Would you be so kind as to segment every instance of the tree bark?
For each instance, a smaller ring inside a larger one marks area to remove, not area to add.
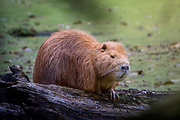
[[[10,66],[12,73],[6,74],[0,76],[0,119],[13,120],[25,120],[23,119],[30,120],[34,119],[51,120],[63,120],[83,119],[81,120],[88,119],[105,119],[109,120],[114,119],[129,119],[139,115],[142,112],[148,110],[151,104],[155,101],[159,101],[162,97],[175,93],[173,92],[159,92],[144,90],[137,89],[121,90],[115,92],[120,96],[118,100],[114,102],[109,99],[107,93],[100,96],[96,94],[86,92],[76,89],[54,85],[45,85],[34,83],[29,82],[28,78],[23,71],[19,70],[16,66]]]

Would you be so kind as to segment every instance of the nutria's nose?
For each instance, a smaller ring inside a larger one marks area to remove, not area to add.
[[[120,70],[124,72],[128,72],[130,68],[130,66],[125,64],[121,66],[120,65]]]

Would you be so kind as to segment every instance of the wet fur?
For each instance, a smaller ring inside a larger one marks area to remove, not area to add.
[[[66,86],[92,92],[104,90],[111,88],[115,89],[116,74],[119,70],[119,66],[123,64],[129,64],[126,52],[123,48],[121,44],[112,42],[99,43],[96,39],[82,31],[76,30],[63,30],[55,33],[46,40],[41,46],[38,53],[36,58],[34,67],[33,78],[34,82],[38,83],[47,84],[55,84],[63,86]],[[107,49],[101,49],[104,44],[106,45]],[[115,58],[110,58],[112,54]]]

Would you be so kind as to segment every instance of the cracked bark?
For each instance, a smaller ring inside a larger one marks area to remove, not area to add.
[[[99,96],[95,94],[86,92],[76,89],[54,85],[45,85],[34,83],[29,82],[28,78],[23,71],[17,69],[16,66],[10,66],[12,73],[5,74],[0,76],[0,119],[11,119],[15,120],[24,119],[30,120],[34,119],[53,120],[83,119],[108,119],[106,120],[115,119],[131,119],[135,117],[135,116],[139,116],[141,112],[148,110],[150,106],[154,101],[158,101],[165,96],[175,93],[173,92],[159,92],[144,90],[137,89],[121,90],[115,91],[120,97],[120,99],[114,102],[110,101],[107,94]]]

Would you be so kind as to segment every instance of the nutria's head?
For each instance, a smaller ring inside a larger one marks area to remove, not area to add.
[[[127,76],[130,69],[130,66],[128,60],[127,54],[125,50],[124,49],[121,44],[112,42],[104,42],[106,43],[102,43],[100,47],[99,45],[99,52],[97,52],[96,65],[96,72],[98,73],[98,77],[102,78],[107,77],[112,79],[116,81],[120,81],[124,80],[126,76]]]

